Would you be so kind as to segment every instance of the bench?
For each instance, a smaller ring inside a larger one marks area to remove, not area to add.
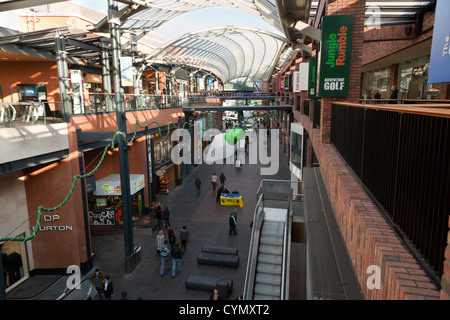
[[[231,294],[233,286],[233,280],[222,279],[214,277],[203,276],[199,275],[190,275],[186,278],[185,283],[186,288],[190,289],[206,291],[212,293],[215,287],[219,288],[218,289],[220,294],[226,298]]]
[[[212,253],[227,254],[234,255],[238,255],[238,249],[236,248],[227,247],[211,246],[202,246],[201,249],[202,252]]]
[[[197,260],[198,264],[217,265],[221,266],[234,267],[238,267],[239,265],[239,256],[235,255],[226,254],[210,253],[206,252],[202,252],[197,256]]]

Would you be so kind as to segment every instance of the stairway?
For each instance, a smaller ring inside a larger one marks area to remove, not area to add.
[[[253,300],[281,300],[282,261],[284,234],[284,221],[274,221],[265,219],[261,232],[259,247],[253,296]]]

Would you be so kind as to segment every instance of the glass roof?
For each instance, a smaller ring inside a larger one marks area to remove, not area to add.
[[[264,30],[238,26],[215,27],[187,33],[158,48],[146,58],[147,62],[154,60],[162,61],[166,64],[205,70],[221,80],[224,84],[236,78],[253,78],[268,80],[277,60],[288,41],[283,35],[283,31],[274,1],[264,0],[119,0],[124,5],[119,8],[119,18],[122,32],[134,33],[140,35],[151,33],[166,22],[175,18],[182,14],[195,10],[214,7],[231,8],[237,9],[262,19],[281,33],[278,35]],[[106,17],[90,30],[95,31],[107,31],[108,25]]]
[[[276,6],[273,1],[263,0],[138,0],[119,0],[126,5],[120,9],[125,13],[127,20],[121,28],[134,32],[147,31],[157,28],[165,22],[183,13],[198,9],[212,7],[227,7],[242,10],[265,20],[279,30],[282,30],[280,22],[278,18]]]
[[[201,69],[211,72],[225,83],[238,78],[254,78],[268,80],[282,50],[286,43],[286,39],[273,33],[257,29],[233,27],[229,26],[207,29],[187,34],[159,48],[146,59],[150,61],[155,60],[162,61],[169,65],[175,65]]]

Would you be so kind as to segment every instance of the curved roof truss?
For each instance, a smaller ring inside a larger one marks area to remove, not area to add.
[[[225,83],[238,78],[254,78],[267,81],[279,57],[287,42],[285,38],[270,32],[251,28],[233,27],[229,26],[203,30],[186,34],[179,38],[164,45],[151,54],[146,58],[149,62],[153,60],[163,61],[167,64],[202,69],[210,72]]]
[[[266,21],[280,31],[284,30],[283,29],[280,22],[275,4],[269,0],[120,0],[116,1],[126,4],[119,10],[120,14],[119,19],[121,22],[121,28],[126,31],[135,33],[146,32],[156,29],[164,23],[183,13],[198,9],[222,6],[242,10]],[[104,18],[91,29],[94,31],[105,31],[108,27],[108,23],[107,18]]]

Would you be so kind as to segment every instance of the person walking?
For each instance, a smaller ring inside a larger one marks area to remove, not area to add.
[[[173,246],[171,251],[172,263],[172,278],[174,278],[176,274],[176,272],[180,272],[181,270],[181,264],[180,260],[182,259],[182,255],[179,241],[177,241],[174,246]]]
[[[171,267],[170,258],[171,252],[169,244],[167,238],[164,242],[163,246],[161,247],[160,254],[161,259],[160,272],[160,276],[163,276],[165,272],[166,267],[167,265],[167,269],[170,269]]]
[[[106,275],[104,280],[103,283],[103,293],[105,297],[107,300],[111,300],[112,297],[114,293],[113,284],[111,280],[109,275]]]
[[[217,179],[218,178],[216,174],[217,173],[213,173],[211,180],[212,185],[213,189],[213,192],[215,192],[216,188],[217,184],[218,186]]]
[[[237,235],[236,227],[237,223],[234,217],[233,211],[231,214],[230,212],[229,223],[229,236],[233,233],[235,235]]]
[[[198,197],[201,193],[201,182],[197,176],[197,179],[195,180],[196,192],[196,196]]]
[[[223,298],[220,294],[218,288],[219,287],[215,287],[213,290],[213,291],[210,295],[210,300],[223,300]]]
[[[181,247],[182,253],[183,255],[186,250],[186,245],[190,238],[190,236],[189,231],[188,231],[186,226],[183,226],[182,231],[181,229],[179,238],[181,242]]]
[[[176,241],[176,237],[174,232],[172,228],[170,227],[169,226],[168,233],[168,240],[171,247],[173,247],[174,246]]]
[[[224,187],[226,179],[225,174],[224,176],[223,171],[220,176],[220,182],[222,187]]]
[[[164,211],[163,212],[163,216],[164,226],[167,230],[170,226],[170,212],[168,208],[169,207],[165,207]]]
[[[91,276],[91,280],[93,285],[96,289],[99,295],[99,299],[102,299],[103,293],[103,284],[104,276],[101,271],[97,268],[93,274]]]
[[[156,212],[157,226],[158,230],[162,230],[162,221],[163,223],[162,215],[161,206],[158,206]]]
[[[220,201],[220,197],[224,189],[224,186],[222,186],[220,187],[219,188],[217,192],[216,201],[218,204]]]
[[[160,250],[164,243],[164,234],[163,230],[160,230],[156,238],[157,245],[156,252],[158,255],[160,252]]]

